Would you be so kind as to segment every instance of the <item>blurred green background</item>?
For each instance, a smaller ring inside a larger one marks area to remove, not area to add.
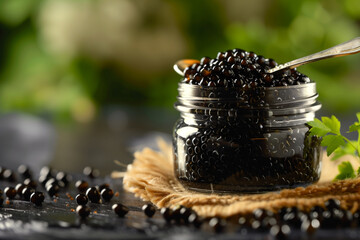
[[[291,1],[285,0],[259,0],[247,1],[225,0],[182,1],[170,0],[77,0],[0,0],[0,113],[22,111],[46,116],[57,121],[87,122],[92,120],[105,108],[111,106],[151,107],[172,109],[177,93],[177,84],[180,78],[172,69],[173,64],[177,59],[188,58],[215,57],[217,52],[235,48],[240,48],[270,57],[281,63],[319,51],[337,44],[360,36],[360,0]],[[326,60],[301,67],[298,69],[318,83],[319,98],[326,112],[344,114],[353,113],[360,110],[360,54],[346,57]]]

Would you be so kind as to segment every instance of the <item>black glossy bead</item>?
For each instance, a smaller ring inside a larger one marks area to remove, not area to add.
[[[199,228],[202,224],[203,222],[197,214],[193,212],[193,213],[190,214],[188,218],[187,222],[197,228]]]
[[[35,190],[29,187],[25,187],[22,192],[22,195],[25,201],[30,201],[30,198],[31,194],[35,192]]]
[[[181,207],[179,212],[181,217],[186,224],[188,221],[189,216],[193,213],[191,209],[185,207]]]
[[[15,182],[16,180],[15,174],[14,174],[12,170],[8,169],[4,170],[4,171],[2,175],[4,180],[5,179],[7,181],[11,182]]]
[[[17,168],[19,174],[24,178],[31,178],[32,176],[30,169],[25,165],[23,165],[23,164],[19,166],[18,169]]]
[[[146,216],[151,217],[155,214],[156,210],[156,208],[151,204],[146,204],[142,206],[142,210]]]
[[[272,226],[270,230],[270,234],[280,240],[285,239],[290,235],[291,231],[290,227],[288,225],[284,224],[285,225],[276,225]]]
[[[21,183],[19,183],[15,186],[15,190],[16,190],[18,195],[21,197],[23,196],[22,193],[23,189],[27,187],[27,186]]]
[[[60,190],[60,187],[58,185],[54,184],[52,185],[48,185],[46,188],[46,190],[50,197],[53,197],[57,195]]]
[[[57,173],[56,176],[56,180],[60,181],[64,183],[65,187],[69,185],[68,184],[72,181],[72,177],[66,173],[62,171],[61,171]]]
[[[171,210],[172,210],[172,218],[176,223],[180,223],[182,219],[181,216],[180,211],[181,207],[184,207],[180,205],[176,205],[178,206],[174,206]]]
[[[4,190],[4,192],[7,198],[12,199],[14,199],[16,197],[17,193],[16,189],[13,187],[6,187]]]
[[[101,195],[103,199],[107,202],[108,202],[113,198],[114,194],[113,190],[109,188],[105,188],[101,190]]]
[[[77,194],[75,198],[77,202],[78,205],[86,205],[88,202],[88,198],[85,194],[81,193]]]
[[[120,204],[116,204],[112,205],[112,208],[115,213],[120,217],[124,217],[129,211],[129,209],[125,206],[119,203]]]
[[[79,205],[78,207],[77,205],[76,211],[78,215],[82,218],[85,218],[89,216],[90,214],[90,208],[84,205]]]
[[[26,178],[23,183],[25,183],[23,184],[34,189],[38,188],[37,187],[37,183],[33,180],[30,178]]]
[[[320,221],[317,219],[309,219],[307,220],[302,222],[301,227],[301,231],[305,232],[310,235],[316,232],[316,230],[320,228]]]
[[[76,180],[75,186],[78,190],[80,192],[84,192],[88,189],[89,185],[88,182],[82,180],[78,180],[77,182]]]
[[[99,176],[99,172],[98,170],[93,168],[89,166],[85,167],[83,170],[83,174],[89,177],[90,178],[97,178]]]
[[[162,215],[166,222],[171,222],[172,218],[172,210],[169,208],[164,207],[160,209],[160,214]]]
[[[65,183],[56,179],[57,178],[51,178],[47,180],[45,184],[45,188],[46,188],[51,185],[56,185],[60,187],[58,188],[63,188],[65,187]]]
[[[224,220],[219,218],[214,217],[212,218],[211,218],[209,222],[209,226],[217,233],[222,232],[224,229],[226,225],[226,222]]]
[[[100,194],[96,187],[90,187],[92,188],[88,188],[86,192],[86,195],[91,202],[94,203],[99,203],[100,201]]]
[[[41,168],[40,172],[40,176],[41,176],[46,179],[51,178],[52,178],[54,174],[52,169],[50,167],[46,166],[45,166]]]
[[[43,193],[41,192],[36,191],[32,193],[30,197],[30,201],[36,205],[39,206],[41,206],[44,201],[45,197]]]
[[[327,210],[338,209],[340,209],[340,204],[341,204],[340,200],[336,199],[331,199],[327,200],[324,204]]]
[[[106,188],[110,188],[110,185],[108,183],[104,183],[100,185],[99,184],[98,188],[100,192],[104,189]]]

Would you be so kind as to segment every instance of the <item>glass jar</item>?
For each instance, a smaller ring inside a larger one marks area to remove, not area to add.
[[[207,87],[180,83],[178,88],[179,94],[175,107],[182,115],[176,123],[173,134],[174,158],[174,167],[175,175],[183,186],[191,190],[210,192],[256,192],[269,191],[308,185],[317,181],[320,177],[321,165],[321,155],[320,138],[315,136],[309,136],[309,128],[306,123],[314,119],[315,113],[322,106],[316,101],[317,95],[315,82],[292,86],[246,89]]]

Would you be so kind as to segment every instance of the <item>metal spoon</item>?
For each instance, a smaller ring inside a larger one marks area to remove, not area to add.
[[[295,60],[282,64],[270,69],[266,70],[266,72],[271,73],[287,68],[295,68],[302,65],[320,60],[329,58],[333,58],[343,56],[359,53],[360,51],[360,37],[351,40],[340,44],[325,50]],[[190,66],[195,63],[201,63],[197,60],[189,59],[183,59],[185,60],[180,60],[175,63],[174,69],[179,75],[183,76],[185,68]]]

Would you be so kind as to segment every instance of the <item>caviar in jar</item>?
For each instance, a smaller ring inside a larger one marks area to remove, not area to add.
[[[274,190],[291,187],[304,186],[315,182],[319,179],[321,167],[321,154],[320,139],[315,136],[309,136],[307,122],[314,119],[315,113],[321,106],[317,101],[316,85],[306,76],[294,70],[286,70],[273,74],[267,74],[265,70],[276,65],[274,60],[270,60],[251,52],[236,49],[223,53],[219,53],[216,59],[203,58],[200,64],[195,64],[187,69],[183,81],[179,85],[179,93],[178,100],[175,106],[179,111],[181,115],[175,126],[173,139],[174,151],[174,169],[176,177],[185,187],[193,190],[223,192],[254,192]]]

